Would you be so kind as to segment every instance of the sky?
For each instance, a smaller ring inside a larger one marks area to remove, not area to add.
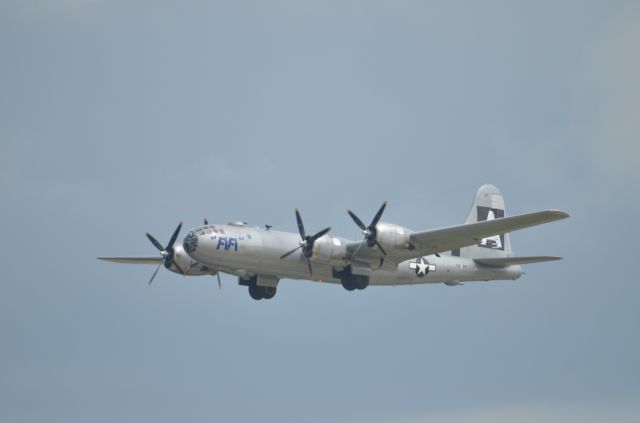
[[[14,422],[221,421],[385,423],[533,421],[568,422],[634,422],[640,420],[640,290],[635,263],[640,246],[640,142],[640,54],[640,4],[636,1],[328,1],[306,0],[216,1],[0,0],[0,223],[4,242],[0,243],[0,420]],[[295,232],[294,207],[299,207],[309,232],[331,225],[334,233],[358,240],[359,232],[345,212],[349,207],[367,221],[385,199],[390,202],[383,219],[417,230],[462,224],[478,187],[492,182],[504,193],[508,215],[553,208],[569,212],[572,218],[511,235],[516,255],[563,255],[563,261],[529,266],[520,281],[373,288],[349,293],[339,286],[283,279],[274,300],[255,302],[231,275],[223,275],[221,291],[213,277],[182,277],[164,270],[147,286],[153,267],[109,264],[94,258],[107,255],[153,255],[145,230],[166,241],[180,220],[190,229],[205,217],[219,224],[238,219]]]

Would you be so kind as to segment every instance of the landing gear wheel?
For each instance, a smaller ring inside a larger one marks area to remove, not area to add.
[[[363,290],[368,287],[369,283],[369,278],[365,276],[360,276],[356,278],[354,278],[354,283],[355,287],[359,290]]]
[[[368,287],[369,283],[369,279],[367,276],[357,275],[348,275],[350,276],[342,275],[341,279],[342,286],[347,290],[350,291],[356,290],[354,289],[362,290]]]
[[[262,288],[263,296],[264,299],[271,299],[275,296],[276,292],[276,287],[260,287]]]
[[[356,287],[354,284],[352,279],[350,278],[342,278],[341,281],[343,287],[348,291],[352,291],[357,288]]]
[[[248,287],[250,297],[256,300],[267,299],[271,299],[275,296],[276,292],[276,287],[270,287],[260,286],[253,284]]]
[[[264,298],[264,294],[261,288],[256,285],[250,285],[248,289],[249,291],[249,295],[255,300],[260,300]]]

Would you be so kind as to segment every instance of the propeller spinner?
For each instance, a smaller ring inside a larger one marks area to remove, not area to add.
[[[180,222],[170,239],[170,240],[166,247],[163,247],[161,243],[155,238],[147,232],[146,235],[153,245],[159,250],[162,257],[162,263],[159,264],[149,281],[149,285],[151,284],[155,277],[161,265],[163,265],[168,268],[173,264],[180,272],[182,275],[186,275],[182,269],[175,260],[175,256],[174,245],[182,226],[182,222]]]
[[[306,258],[309,270],[310,275],[312,275],[312,268],[310,259],[312,255],[313,251],[313,247],[316,240],[320,238],[326,234],[331,230],[331,227],[328,227],[320,231],[313,235],[306,235],[303,223],[298,209],[296,207],[295,212],[298,227],[301,238],[299,245],[295,248],[282,255],[280,258],[283,259],[287,257],[299,249],[302,249],[303,256]]]

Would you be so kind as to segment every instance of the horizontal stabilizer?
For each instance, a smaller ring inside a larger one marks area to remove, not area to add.
[[[547,256],[530,256],[528,257],[513,257],[493,258],[489,258],[473,259],[476,263],[485,265],[489,266],[500,267],[506,267],[511,265],[528,264],[559,260],[563,257]]]
[[[135,264],[154,264],[156,265],[162,263],[162,257],[136,257],[138,258],[132,257],[98,257],[98,259],[112,262],[116,263]]]

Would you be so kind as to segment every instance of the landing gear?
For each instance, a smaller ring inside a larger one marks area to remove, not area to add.
[[[255,300],[268,299],[272,299],[275,295],[277,290],[276,287],[267,287],[255,285],[250,285],[248,289],[250,297]]]
[[[266,286],[261,286],[257,285],[257,277],[253,277],[249,279],[239,278],[239,284],[241,285],[248,286],[249,295],[255,300],[268,299],[272,299],[275,295],[277,291],[276,287]]]
[[[263,298],[266,299],[272,299],[275,295],[277,290],[276,287],[260,287],[262,288]]]
[[[352,291],[356,289],[362,290],[368,287],[369,283],[369,277],[362,275],[353,275],[350,266],[345,268],[341,271],[334,273],[334,276],[340,278],[342,286],[348,291]]]
[[[354,279],[354,283],[356,287],[356,289],[361,290],[363,290],[368,287],[369,283],[369,277],[360,275],[353,275],[352,278]]]
[[[262,292],[261,291],[257,285],[250,285],[248,289],[249,295],[255,300],[259,300],[263,298]]]
[[[345,289],[348,291],[352,291],[356,289],[356,287],[353,283],[351,279],[342,277],[344,278],[341,278],[341,283],[344,289]]]

